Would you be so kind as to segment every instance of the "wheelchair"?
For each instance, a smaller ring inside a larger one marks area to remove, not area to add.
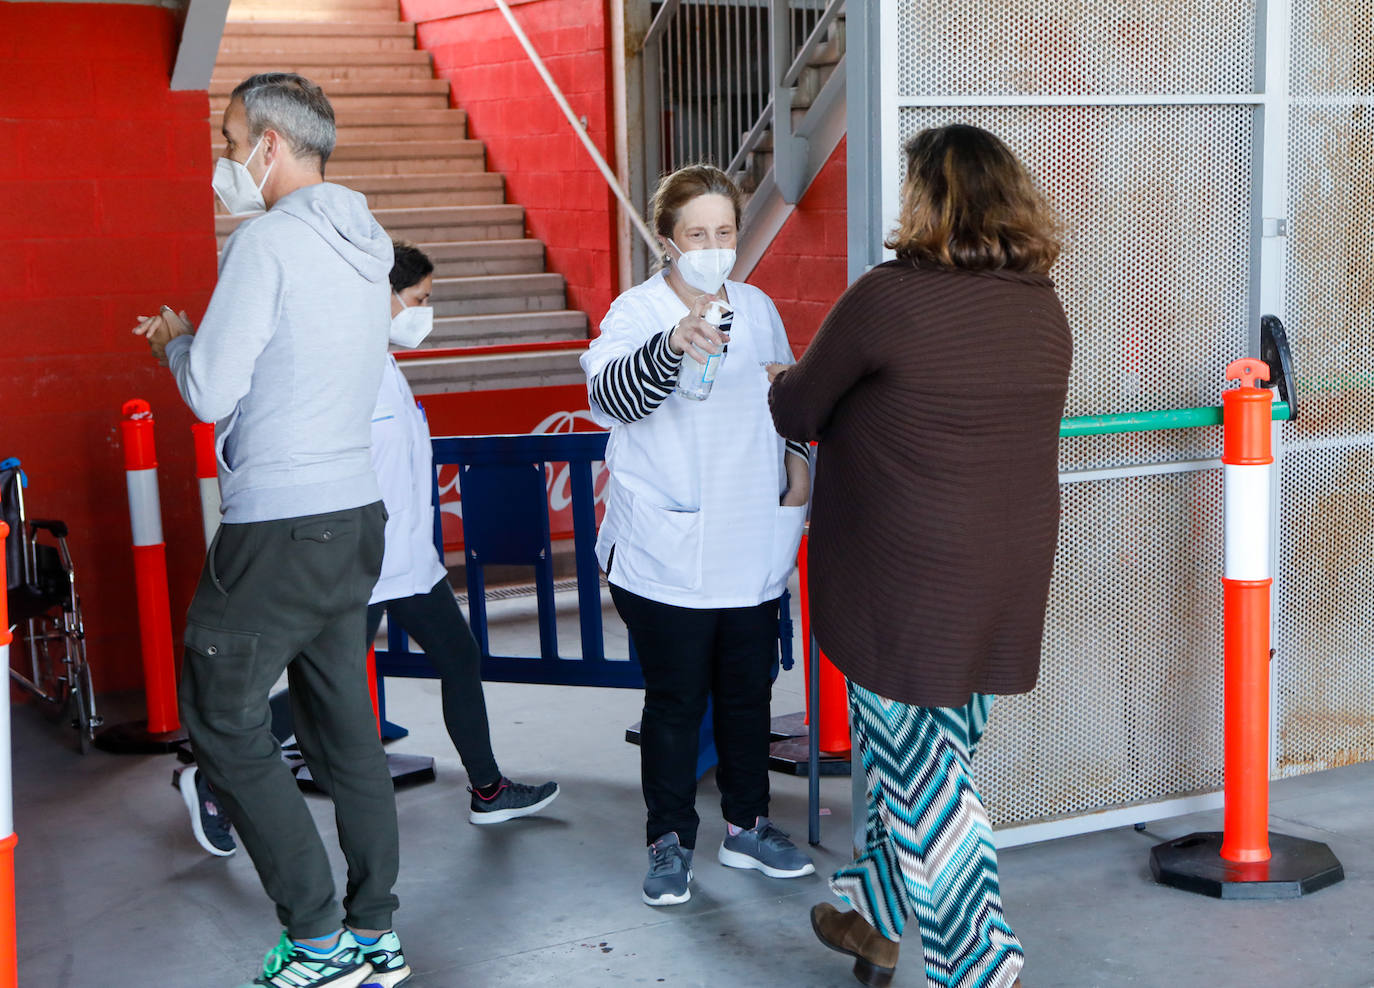
[[[10,652],[19,652],[19,638],[22,633],[27,662],[22,658],[9,669],[12,680],[34,696],[51,719],[66,720],[77,730],[79,751],[87,752],[102,721],[97,714],[86,650],[80,598],[76,590],[75,573],[67,543],[68,526],[60,520],[26,519],[23,494],[27,481],[17,458],[0,462],[0,516],[11,528],[5,543],[9,631],[16,633]],[[40,542],[39,533],[44,533],[48,539]]]

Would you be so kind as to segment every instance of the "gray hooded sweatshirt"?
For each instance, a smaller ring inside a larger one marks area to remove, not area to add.
[[[394,259],[390,239],[372,216],[362,195],[332,183],[304,187],[280,199],[267,213],[238,227],[223,247],[216,289],[196,334],[172,339],[166,350],[181,395],[200,420],[214,423],[224,523],[243,523],[295,517],[362,506],[381,499],[370,461],[371,418],[385,364],[390,320],[389,272]]]

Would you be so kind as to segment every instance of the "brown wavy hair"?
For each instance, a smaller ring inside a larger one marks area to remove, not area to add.
[[[1044,274],[1052,267],[1061,250],[1062,224],[1040,188],[1017,156],[995,135],[974,125],[956,124],[920,131],[904,145],[908,173],[903,186],[899,225],[885,243],[901,258],[939,266],[975,270],[1008,270]]]
[[[724,196],[732,203],[737,229],[740,224],[743,201],[742,192],[724,171],[712,165],[702,163],[685,166],[661,178],[650,202],[651,222],[656,232],[667,239],[671,238],[681,210],[687,203],[699,196],[712,193]]]

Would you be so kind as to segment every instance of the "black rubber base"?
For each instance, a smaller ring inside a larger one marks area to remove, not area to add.
[[[1236,863],[1220,858],[1222,834],[1218,832],[1199,832],[1157,845],[1151,851],[1151,872],[1158,883],[1217,898],[1259,900],[1295,898],[1312,893],[1344,880],[1343,867],[1326,844],[1277,833],[1268,834],[1272,857],[1268,862]]]
[[[95,736],[94,745],[102,751],[117,754],[161,754],[175,751],[188,741],[184,728],[169,732],[149,732],[146,719],[112,725],[99,731]]]
[[[386,757],[394,788],[398,789],[432,782],[436,780],[435,761],[431,756],[388,753]],[[297,784],[302,791],[316,793],[321,792],[307,766],[302,762],[294,771]]]

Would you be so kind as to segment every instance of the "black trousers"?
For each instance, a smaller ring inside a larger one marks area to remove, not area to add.
[[[768,813],[771,674],[778,633],[778,598],[753,607],[696,609],[665,604],[642,597],[611,584],[612,598],[633,639],[646,684],[640,743],[642,784],[647,811],[646,839],[649,844],[668,832],[676,832],[683,847],[695,848],[699,818],[694,806],[697,786],[696,767],[700,726],[710,697],[713,704],[713,729],[718,756],[717,779],[724,819],[746,829]]]
[[[489,725],[483,692],[480,649],[445,578],[441,579],[428,593],[371,604],[367,610],[367,642],[373,642],[384,613],[389,613],[422,648],[427,659],[440,675],[443,713],[447,730],[475,789],[498,781],[501,775],[491,748]]]
[[[272,734],[268,692],[286,668],[298,744],[315,780],[334,802],[340,845],[348,866],[343,918],[351,928],[388,930],[397,901],[392,891],[400,862],[394,792],[372,713],[363,642],[367,600],[380,571],[386,514],[380,501],[364,507],[316,515],[244,524],[222,524],[212,543],[188,615],[179,696],[181,713],[201,768],[219,796],[287,930],[294,939],[321,937],[339,929],[340,917],[329,859],[310,813]]]

